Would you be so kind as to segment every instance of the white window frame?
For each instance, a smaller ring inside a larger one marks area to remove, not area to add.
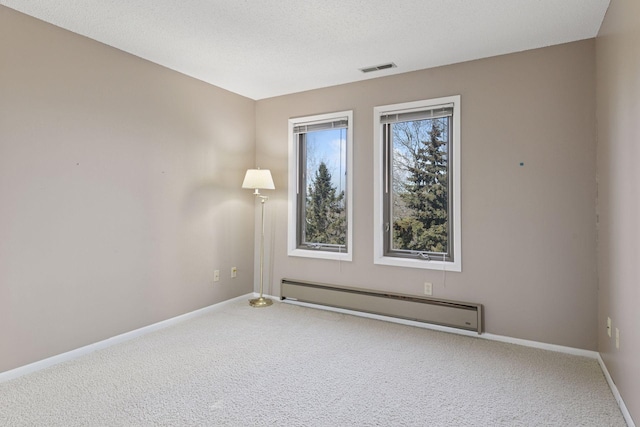
[[[440,270],[458,272],[462,272],[461,229],[460,156],[460,120],[461,116],[460,95],[374,107],[374,211],[374,264],[412,268]],[[384,204],[383,141],[381,118],[384,115],[414,110],[429,109],[444,104],[453,104],[453,122],[451,128],[452,138],[449,156],[452,173],[450,174],[453,206],[452,229],[453,235],[453,261],[447,261],[435,259],[417,259],[394,256],[384,256],[384,237],[385,233],[383,219]]]
[[[353,196],[353,110],[288,119],[289,156],[288,205],[288,255],[290,256],[325,259],[345,261],[352,261],[353,247],[353,206],[352,202]],[[346,198],[345,202],[347,221],[346,251],[338,252],[297,248],[297,211],[298,161],[298,154],[297,139],[294,134],[294,127],[305,124],[330,121],[346,117],[348,121],[346,136]]]

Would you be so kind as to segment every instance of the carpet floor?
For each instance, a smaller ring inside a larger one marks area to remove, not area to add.
[[[626,424],[596,360],[587,358],[453,334],[282,303],[258,310],[239,300],[218,306],[215,310],[167,328],[10,381],[0,383],[0,426],[508,426],[622,426]]]

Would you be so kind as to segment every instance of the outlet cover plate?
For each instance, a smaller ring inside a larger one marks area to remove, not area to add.
[[[431,296],[433,291],[433,287],[432,283],[428,282],[424,282],[424,294],[427,295]]]

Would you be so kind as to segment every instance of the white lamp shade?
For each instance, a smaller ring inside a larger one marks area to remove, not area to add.
[[[246,173],[242,186],[242,188],[251,189],[268,189],[272,190],[275,189],[274,183],[269,169],[249,169]]]

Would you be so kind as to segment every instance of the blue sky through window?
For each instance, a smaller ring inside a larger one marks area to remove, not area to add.
[[[308,184],[310,184],[315,177],[316,172],[321,162],[325,163],[332,177],[333,184],[337,189],[338,194],[346,188],[346,128],[340,129],[332,129],[309,132],[306,135],[306,156],[307,162]]]

